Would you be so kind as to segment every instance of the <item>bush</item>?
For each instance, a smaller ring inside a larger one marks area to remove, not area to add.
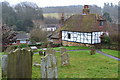
[[[111,40],[109,36],[105,36],[104,43],[109,46],[111,45]]]
[[[19,47],[21,48],[25,48],[29,46],[26,44],[20,44]]]
[[[101,39],[101,43],[104,47],[104,45],[110,46],[111,42],[111,40],[109,36],[104,33],[104,35],[103,33],[100,37]]]

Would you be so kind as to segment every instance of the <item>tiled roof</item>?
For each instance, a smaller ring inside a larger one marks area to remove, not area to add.
[[[24,40],[22,39],[27,40],[31,37],[26,33],[20,33],[16,35],[18,41],[19,40]]]
[[[104,18],[99,15],[95,14],[91,14],[83,15],[77,14],[79,15],[74,15],[69,18],[64,22],[64,27],[63,25],[62,30],[66,30],[77,31],[88,32],[97,31],[101,31],[100,27],[99,29],[99,24],[97,24],[98,22],[98,20],[106,20]]]
[[[59,38],[60,31],[65,30],[72,31],[83,32],[87,32],[100,31],[104,31],[106,28],[107,27],[105,19],[101,16],[97,14],[89,14],[85,15],[77,14],[78,15],[74,15],[65,20],[64,25],[56,30],[51,37],[52,38]],[[101,29],[98,23],[98,21],[101,21],[99,20],[105,21],[104,27]]]

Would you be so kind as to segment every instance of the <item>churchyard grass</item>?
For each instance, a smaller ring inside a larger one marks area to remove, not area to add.
[[[86,49],[90,49],[90,47],[77,46],[62,46],[68,50],[73,50]],[[52,48],[58,51],[60,51],[60,47],[54,47],[56,48]]]
[[[61,63],[60,54],[60,52],[57,52],[56,55],[58,63],[58,78],[117,78],[118,76],[118,61],[111,58],[105,56],[101,54],[97,53],[94,55],[90,55],[90,51],[88,50],[86,51],[78,51],[66,52],[69,54],[70,60],[70,64],[71,65],[62,67],[60,63]],[[32,78],[41,78],[41,76],[40,67],[37,67],[33,66],[32,74]],[[34,54],[33,58],[33,62],[37,62],[40,63],[41,58],[42,57],[38,55],[40,54]]]
[[[32,67],[32,78],[41,78],[41,76],[40,67],[36,67],[33,65]],[[36,62],[40,64],[41,60],[41,57],[43,57],[38,55],[40,54],[34,54],[33,59],[33,63],[34,65],[34,62]]]
[[[120,53],[119,55],[120,51],[107,49],[102,49],[102,52],[106,53],[113,56],[120,58]]]

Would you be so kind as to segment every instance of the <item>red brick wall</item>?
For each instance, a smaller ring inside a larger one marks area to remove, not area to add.
[[[29,40],[26,41],[26,43],[20,43],[20,40],[18,40],[17,39],[16,44],[12,44],[15,45],[26,44],[28,44]]]

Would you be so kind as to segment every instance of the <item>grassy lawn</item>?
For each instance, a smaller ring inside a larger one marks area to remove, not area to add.
[[[66,52],[69,54],[70,58],[70,64],[69,66],[65,66],[65,67],[60,66],[60,54],[59,52],[57,53],[56,54],[57,59],[58,63],[58,78],[117,78],[118,74],[118,61],[105,56],[98,53],[94,54],[96,55],[91,55],[90,56],[89,51],[76,51],[72,52]],[[41,76],[40,67],[33,67],[33,73],[32,77],[35,78],[41,78]],[[36,53],[33,57],[33,62],[36,62],[40,63],[41,56],[40,56],[37,54]]]
[[[71,65],[67,66],[62,67],[60,64],[61,62],[60,55],[61,57],[60,52],[57,52],[56,55],[58,63],[58,78],[117,78],[118,76],[118,61],[111,58],[105,56],[101,54],[97,53],[94,55],[90,55],[90,51],[88,50],[84,51],[78,51],[66,52],[69,54],[70,58],[70,64]],[[37,67],[33,66],[32,69],[32,78],[41,78],[41,74],[40,67]],[[106,49],[102,49],[102,52],[104,52],[108,54],[112,55],[116,57],[118,57],[118,51]],[[64,47],[68,50],[72,50],[85,49],[91,49],[88,47],[78,47],[73,46],[69,47]],[[40,60],[41,62],[41,57],[42,57],[44,56],[39,56],[39,54],[34,54],[33,59],[33,64],[34,62],[41,63]],[[58,48],[53,48],[56,50],[60,50],[60,47],[56,47]],[[0,55],[7,54],[5,53],[0,53]],[[1,77],[1,72],[0,75]]]
[[[102,52],[106,53],[113,56],[120,58],[119,53],[119,51],[115,50],[106,49],[102,49]]]
[[[9,53],[7,53],[1,52],[0,55],[5,55]]]
[[[77,46],[67,46],[63,47],[66,48],[68,50],[73,50],[86,49],[90,49],[90,47]],[[57,48],[52,48],[55,49],[56,51],[60,51],[60,49],[62,47],[55,47]]]

